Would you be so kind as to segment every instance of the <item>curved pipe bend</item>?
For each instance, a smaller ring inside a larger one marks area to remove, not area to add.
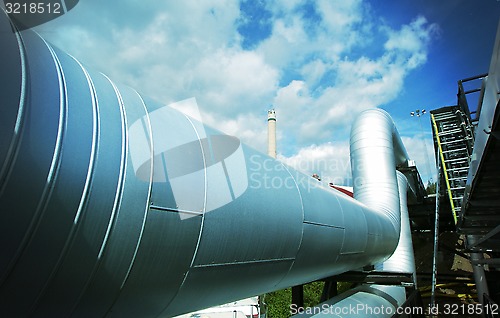
[[[388,216],[393,225],[393,229],[399,236],[396,247],[392,255],[385,261],[375,265],[375,270],[399,273],[411,273],[416,287],[415,266],[407,203],[407,195],[411,191],[406,175],[396,170],[396,166],[405,165],[408,157],[392,119],[386,112],[379,109],[364,111],[353,124],[351,132],[351,156],[354,185],[354,197],[363,203]],[[310,311],[318,314],[298,314],[292,317],[350,317],[354,315],[362,317],[372,317],[375,310],[386,307],[385,311],[376,313],[381,317],[391,317],[405,301],[406,297],[405,287],[401,286],[373,285],[363,284],[359,286],[318,305]],[[375,169],[378,164],[380,170]]]
[[[388,216],[398,236],[400,229],[400,204],[396,171],[396,166],[406,166],[409,158],[395,125],[389,114],[382,109],[370,109],[361,113],[352,125],[350,140],[350,152],[354,192],[354,198],[367,206]]]

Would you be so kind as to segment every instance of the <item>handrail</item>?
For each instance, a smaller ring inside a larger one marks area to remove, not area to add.
[[[455,206],[453,201],[453,197],[451,192],[451,188],[446,168],[445,158],[444,157],[442,148],[439,135],[439,131],[437,127],[436,121],[433,114],[431,112],[431,118],[432,124],[436,138],[437,143],[439,151],[439,153],[441,161],[447,190],[449,199],[455,224],[457,223],[457,216],[455,210]],[[436,190],[439,191],[439,189]]]

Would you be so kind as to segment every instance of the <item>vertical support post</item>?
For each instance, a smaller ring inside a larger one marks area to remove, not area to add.
[[[304,296],[303,285],[292,286],[292,304],[296,306],[296,308],[303,308],[304,306]]]
[[[477,294],[479,302],[484,305],[484,294],[488,295],[489,293],[485,272],[484,268],[480,261],[484,259],[483,253],[479,252],[470,252],[470,258],[472,265],[473,270],[473,274],[476,286]],[[474,235],[467,235],[467,243],[470,245],[474,245],[479,238],[478,236]]]
[[[324,285],[321,297],[320,302],[324,302],[338,295],[337,285],[337,281],[327,280],[324,283]]]
[[[438,147],[436,155],[437,170],[438,174],[436,182],[436,195],[435,214],[434,235],[433,258],[432,274],[431,291],[431,308],[435,308],[436,303],[435,302],[435,291],[437,279],[437,265],[439,242],[439,207],[440,191],[440,187],[441,161],[439,156],[440,154],[440,150]]]

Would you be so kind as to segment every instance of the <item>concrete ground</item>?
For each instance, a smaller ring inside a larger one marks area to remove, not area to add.
[[[439,246],[437,274],[436,297],[434,311],[438,310],[439,314],[436,317],[482,317],[480,313],[482,309],[478,306],[476,291],[472,274],[472,267],[470,263],[467,259],[452,252],[455,249],[463,249],[463,238],[459,237],[456,233],[448,232],[440,233],[439,242]],[[433,256],[433,233],[421,233],[413,235],[415,255],[415,260],[417,271],[417,283],[422,295],[422,299],[424,303],[424,308],[429,308],[431,301],[431,288]],[[428,314],[429,318],[434,315]]]

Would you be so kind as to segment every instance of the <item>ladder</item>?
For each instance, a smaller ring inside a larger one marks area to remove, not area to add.
[[[443,173],[447,194],[450,201],[451,208],[455,224],[457,223],[457,217],[461,211],[462,202],[471,158],[474,139],[473,128],[467,115],[457,106],[452,106],[439,109],[431,112],[431,119],[433,130],[434,143],[439,154],[439,158],[442,169],[438,173]]]

